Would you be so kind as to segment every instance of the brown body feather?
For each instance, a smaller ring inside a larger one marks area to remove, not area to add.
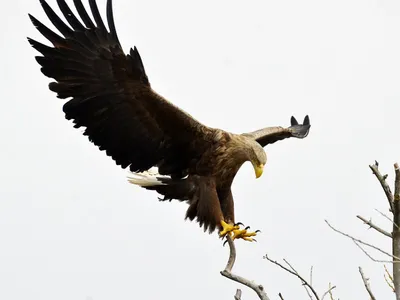
[[[264,165],[266,158],[261,146],[280,139],[295,136],[290,132],[268,132],[266,137],[260,135],[259,131],[245,135],[234,135],[218,129],[212,129],[200,123],[153,91],[151,87],[138,51],[135,46],[127,55],[123,52],[116,33],[112,11],[112,0],[107,1],[108,30],[99,13],[95,0],[88,0],[94,21],[93,22],[80,0],[73,0],[81,21],[74,15],[65,0],[57,0],[60,9],[69,25],[62,21],[44,0],[39,1],[50,20],[63,36],[56,34],[31,15],[31,20],[40,33],[52,43],[52,48],[29,38],[29,43],[43,55],[35,58],[42,67],[41,72],[54,80],[48,87],[63,99],[71,98],[62,106],[66,118],[73,121],[76,128],[85,127],[84,135],[92,142],[114,159],[117,164],[124,168],[129,167],[132,172],[141,172],[157,165],[160,174],[170,176],[159,180],[163,185],[157,184],[143,186],[149,189],[158,191],[165,199],[175,199],[188,202],[187,218],[198,221],[205,229],[212,231],[219,226],[222,219],[234,222],[234,207],[231,189],[233,179],[242,164],[247,160]],[[309,124],[307,128],[301,127],[303,137],[308,134]]]

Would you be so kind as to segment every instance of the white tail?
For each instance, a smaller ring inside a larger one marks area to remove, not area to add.
[[[163,176],[158,173],[158,168],[154,167],[146,171],[138,173],[134,172],[128,172],[130,173],[128,176],[128,181],[132,184],[138,185],[144,187],[158,185],[165,185],[165,183],[161,182],[160,179],[170,179],[170,177],[168,176]]]

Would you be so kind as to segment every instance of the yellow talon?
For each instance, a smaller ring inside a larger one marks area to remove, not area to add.
[[[256,240],[250,237],[256,236],[257,233],[255,232],[249,232],[245,229],[242,230],[235,230],[233,231],[233,235],[232,239],[234,240],[237,239],[241,239],[252,242],[253,241],[255,241]]]
[[[219,233],[221,237],[226,236],[224,235],[230,234],[236,230],[239,230],[240,227],[238,225],[230,224],[226,223],[224,220],[220,220],[222,221],[220,222],[223,229],[220,233]]]

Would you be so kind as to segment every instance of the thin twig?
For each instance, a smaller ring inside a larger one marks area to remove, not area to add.
[[[360,245],[357,241],[353,240],[353,241],[358,248],[360,248],[361,251],[369,258],[373,261],[375,262],[382,263],[392,263],[392,261],[388,260],[379,260],[374,258]]]
[[[338,233],[347,237],[353,240],[354,241],[364,245],[372,248],[390,257],[398,259],[400,259],[383,250],[378,247],[371,244],[365,242],[352,236],[341,231],[335,228],[326,220],[325,221],[331,229]]]
[[[232,239],[229,235],[226,236],[230,250],[230,254],[229,257],[228,262],[224,270],[220,272],[222,276],[223,276],[237,282],[242,284],[254,290],[257,294],[261,300],[270,300],[265,291],[263,286],[256,283],[240,276],[236,275],[232,273],[232,269],[234,265],[236,258],[236,249],[234,243]]]
[[[310,299],[311,300],[313,300],[312,293],[311,295],[309,288],[308,290],[308,286],[312,287],[311,280],[310,283],[306,284],[305,283],[303,284],[304,288],[305,289],[307,294]],[[298,275],[299,275],[298,271],[285,259],[282,260],[292,269],[293,273],[294,272]]]
[[[385,214],[377,209],[374,210],[376,211],[389,221],[393,224],[391,225],[397,226],[390,217]]]
[[[395,292],[394,281],[393,282],[393,277],[388,270],[385,264],[384,266],[385,271],[384,278],[385,280],[388,285],[392,290],[394,292]]]
[[[332,289],[331,289],[329,290],[328,290],[330,298],[330,300],[335,300],[333,296]],[[331,287],[331,283],[329,283],[329,287]]]
[[[284,270],[295,276],[301,280],[302,284],[308,287],[314,295],[316,299],[316,300],[320,300],[320,299],[317,293],[314,289],[298,272],[289,264],[287,260],[283,260],[289,265],[290,269],[284,266],[278,262],[273,260],[269,258],[267,254],[265,256],[264,254],[264,259],[266,259],[272,263],[278,266]]]
[[[322,295],[321,300],[322,300],[329,294],[332,298],[332,290],[336,288],[336,286],[331,286],[333,287],[329,287],[329,289]]]
[[[380,183],[384,191],[388,201],[389,203],[390,209],[393,213],[393,203],[394,197],[389,186],[386,181],[386,177],[388,176],[383,176],[380,172],[378,168],[378,164],[376,161],[375,164],[371,165],[369,165],[370,168]]]
[[[388,237],[392,238],[392,234],[382,229],[376,225],[371,222],[373,221],[369,220],[369,221],[362,217],[363,216],[357,215],[357,218],[361,220],[366,224],[370,226],[370,228],[372,228],[384,235]]]
[[[359,272],[361,276],[365,287],[371,299],[372,300],[376,300],[376,298],[373,293],[370,287],[369,280],[369,278],[365,277],[365,276],[361,267],[359,267]]]

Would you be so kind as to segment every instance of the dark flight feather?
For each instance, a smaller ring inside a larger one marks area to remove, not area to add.
[[[98,28],[102,30],[107,31],[107,30],[102,19],[100,14],[98,8],[97,4],[95,0],[89,0],[89,4],[95,21],[97,25],[97,29]]]
[[[68,22],[74,30],[83,31],[85,30],[85,28],[82,24],[76,17],[71,10],[65,1],[66,0],[57,0],[57,3],[61,11]]]
[[[119,41],[116,30],[113,14],[112,0],[108,0],[110,1],[107,1],[106,11],[107,19],[109,27],[110,33],[113,39],[117,41],[118,44],[119,42]]]
[[[87,13],[85,9],[83,4],[82,4],[81,0],[74,0],[74,4],[78,13],[85,25],[88,29],[93,29],[96,27]]]
[[[55,27],[66,37],[71,37],[73,34],[73,30],[64,23],[53,10],[44,0],[40,0],[40,2],[42,6],[44,11]]]

